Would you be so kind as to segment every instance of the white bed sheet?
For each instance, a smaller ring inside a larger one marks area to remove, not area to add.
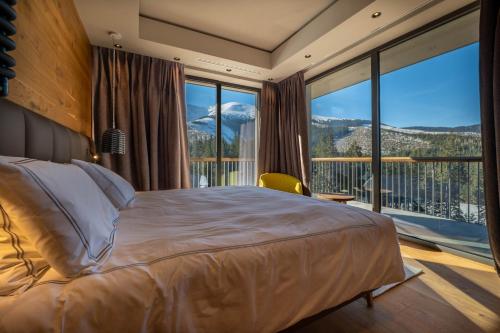
[[[52,268],[30,289],[21,295],[0,297],[0,332],[274,332],[285,328],[304,318],[344,302],[362,292],[404,279],[404,272],[394,224],[389,217],[348,206],[256,187],[226,187],[219,188],[149,192],[138,193],[134,207],[120,211],[120,220],[112,254],[98,272],[69,280],[59,276]]]

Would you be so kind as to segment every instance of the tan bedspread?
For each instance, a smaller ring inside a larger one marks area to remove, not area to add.
[[[33,287],[19,296],[0,297],[0,332],[271,332],[283,329],[304,318],[341,303],[364,291],[403,279],[404,273],[394,225],[390,218],[353,207],[255,187],[216,188],[139,193],[134,207],[121,212],[115,246],[109,259],[98,273],[67,280],[51,270]]]

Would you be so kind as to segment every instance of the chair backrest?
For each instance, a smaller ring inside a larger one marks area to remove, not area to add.
[[[292,193],[299,194],[303,195],[303,190],[301,181],[295,177],[286,174],[276,173],[263,173],[259,178],[259,187],[263,187],[277,190]]]

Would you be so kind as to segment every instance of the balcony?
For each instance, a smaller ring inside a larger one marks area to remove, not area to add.
[[[488,243],[484,208],[482,158],[457,158],[383,157],[381,173],[381,194],[382,212],[391,216],[395,221],[399,233],[423,239],[438,244],[487,257],[491,256]],[[341,157],[339,158],[313,158],[311,187],[312,193],[346,193],[356,198],[348,204],[371,210],[373,194],[372,188],[371,157]]]
[[[222,171],[221,186],[235,186],[256,185],[256,168],[254,159],[228,158],[222,158]],[[211,158],[191,158],[190,170],[191,174],[192,188],[198,188],[217,186],[217,166],[216,157]]]
[[[382,212],[391,216],[394,220],[399,233],[423,239],[442,245],[489,258],[491,254],[489,248],[484,209],[482,161],[477,157],[461,158],[382,157],[381,190]],[[311,172],[311,189],[313,193],[343,193],[356,197],[348,204],[366,209],[371,210],[373,197],[372,184],[371,157],[340,157],[338,158],[313,158]],[[222,158],[221,186],[256,185],[256,168],[254,159]],[[216,158],[191,158],[191,171],[193,187],[205,187],[216,186]]]

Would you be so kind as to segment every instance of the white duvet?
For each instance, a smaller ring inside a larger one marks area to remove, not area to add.
[[[0,332],[274,332],[285,328],[304,318],[344,302],[360,293],[403,279],[404,273],[394,225],[391,219],[385,216],[348,206],[281,192],[253,187],[226,187],[222,188],[165,191],[139,193],[133,208],[122,210],[113,252],[98,272],[68,280],[51,269],[31,288],[21,295],[0,297]]]

